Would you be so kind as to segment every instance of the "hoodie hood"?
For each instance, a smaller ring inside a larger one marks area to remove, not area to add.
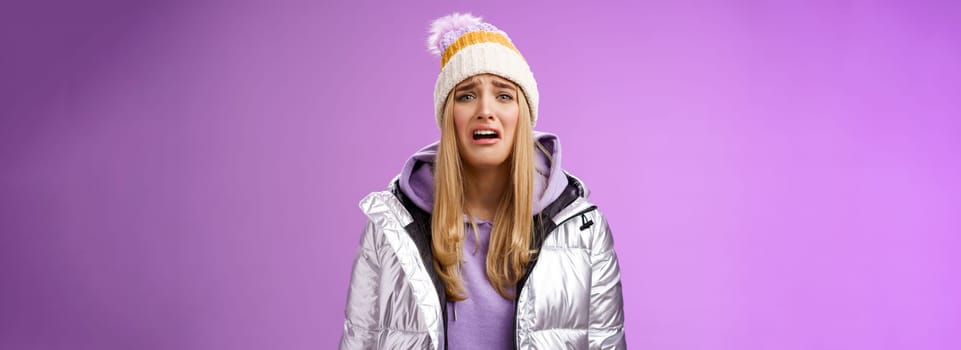
[[[559,139],[556,135],[550,133],[534,131],[533,135],[535,140],[540,142],[551,155],[553,162],[539,150],[535,150],[535,172],[532,214],[537,214],[559,197],[568,184],[567,178],[561,167],[561,151]],[[413,203],[426,212],[432,212],[433,206],[433,186],[434,182],[433,169],[439,141],[436,141],[415,152],[407,161],[399,177],[400,190],[411,199]]]

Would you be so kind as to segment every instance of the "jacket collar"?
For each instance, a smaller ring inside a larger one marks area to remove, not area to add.
[[[555,226],[586,210],[592,206],[584,199],[591,193],[578,178],[565,171],[564,171],[567,181],[567,185],[560,196],[542,210],[539,216],[546,218],[550,218]],[[388,190],[397,197],[411,215],[415,222],[424,222],[429,230],[431,214],[423,210],[414,203],[412,199],[405,194],[400,188],[399,181],[399,177],[395,177],[390,184]]]

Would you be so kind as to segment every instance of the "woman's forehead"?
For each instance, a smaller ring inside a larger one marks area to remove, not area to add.
[[[456,85],[459,86],[470,84],[481,84],[489,82],[490,83],[498,83],[502,84],[515,85],[514,83],[509,80],[493,74],[479,74],[469,77]]]

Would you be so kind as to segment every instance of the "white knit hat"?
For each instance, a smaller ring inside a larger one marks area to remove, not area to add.
[[[512,81],[520,87],[526,95],[530,109],[532,127],[536,124],[539,95],[536,82],[528,64],[509,38],[506,33],[470,14],[454,13],[432,21],[428,43],[429,51],[441,56],[441,69],[435,85],[434,99],[437,124],[441,125],[444,104],[449,93],[460,82],[474,75],[487,73],[496,75]]]

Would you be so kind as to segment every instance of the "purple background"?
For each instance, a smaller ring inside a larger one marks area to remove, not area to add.
[[[478,13],[508,32],[532,65],[542,95],[539,129],[561,135],[565,167],[586,182],[614,230],[622,268],[629,345],[642,349],[961,349],[961,63],[961,7],[957,1],[809,1],[792,5],[764,1],[591,3],[522,2],[428,3],[268,1],[93,1],[3,2],[0,12],[0,349],[329,349],[339,340],[350,270],[365,220],[356,203],[368,192],[383,189],[413,151],[439,137],[432,113],[432,91],[440,60],[425,51],[426,31],[431,19],[456,10]]]

